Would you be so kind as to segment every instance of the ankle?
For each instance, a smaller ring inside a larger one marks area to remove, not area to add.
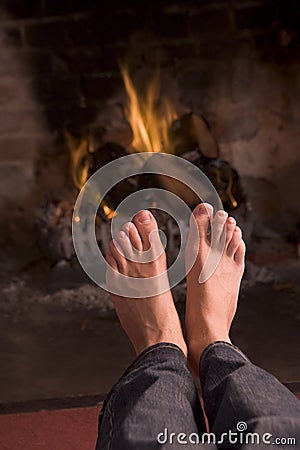
[[[188,353],[188,349],[184,338],[183,335],[174,334],[172,333],[167,333],[163,335],[161,339],[162,342],[168,342],[176,345],[181,349],[187,359]]]
[[[202,355],[204,351],[207,347],[215,342],[221,341],[231,343],[228,333],[208,333],[210,334],[205,334],[199,339],[192,339],[188,340],[188,358],[192,366],[197,368],[197,372],[198,371],[200,360]]]

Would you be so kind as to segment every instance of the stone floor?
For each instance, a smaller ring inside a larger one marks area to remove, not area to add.
[[[40,311],[31,311],[35,316],[32,322],[22,320],[15,323],[1,320],[0,325],[1,346],[0,353],[0,402],[2,403],[74,396],[81,396],[106,393],[133,358],[134,354],[121,328],[116,320],[102,319],[91,313],[84,312],[68,313],[59,312],[56,321],[46,323],[43,319],[39,322]]]
[[[8,414],[0,416],[0,446],[1,450],[21,449],[24,450],[90,450],[95,449],[98,431],[97,428],[100,405],[95,407],[65,409],[19,414]]]
[[[49,276],[47,263],[41,261],[19,276],[0,276],[0,406],[9,403],[105,394],[133,359],[134,354],[128,341],[117,320],[107,293],[91,283],[69,289],[56,288],[52,293],[45,281]],[[268,370],[284,382],[295,383],[300,382],[299,356],[300,316],[299,300],[300,296],[300,262],[290,244],[271,244],[268,238],[250,249],[240,296],[238,312],[232,328],[233,342],[241,348],[253,362]],[[174,293],[177,308],[182,319],[184,311],[185,288],[182,284]]]

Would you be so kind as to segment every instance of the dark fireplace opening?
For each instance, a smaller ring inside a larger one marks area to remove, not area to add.
[[[109,295],[90,281],[77,260],[72,239],[72,217],[75,201],[85,182],[100,168],[119,157],[145,151],[170,153],[190,162],[202,170],[214,185],[222,201],[224,209],[238,220],[247,244],[246,272],[242,284],[239,321],[232,330],[239,346],[284,381],[298,381],[300,374],[295,362],[296,352],[286,353],[292,335],[299,331],[299,315],[296,299],[299,292],[300,220],[299,198],[300,140],[299,128],[300,104],[299,22],[300,9],[297,1],[258,0],[162,1],[113,0],[109,2],[54,0],[6,1],[0,6],[0,171],[1,175],[0,200],[1,225],[0,230],[0,309],[5,345],[0,355],[7,378],[13,380],[6,393],[0,393],[0,403],[38,398],[106,392],[110,381],[124,368],[132,355],[118,327]],[[110,237],[110,224],[119,203],[131,193],[149,187],[163,187],[181,195],[192,211],[198,200],[185,187],[157,176],[145,175],[126,179],[110,191],[99,206],[96,222],[96,237],[103,254],[107,251]],[[102,388],[74,356],[71,363],[79,367],[77,379],[68,388],[67,379],[72,376],[70,368],[54,369],[68,354],[76,341],[84,353],[87,347],[101,346],[103,362],[108,358],[105,348],[124,348],[124,360],[113,364],[111,371],[99,363],[95,370],[104,370]],[[42,354],[47,346],[51,355],[49,364],[45,359],[30,368],[28,377],[34,379],[43,364],[45,382],[29,391],[14,389],[18,382],[5,355],[14,349],[21,359],[25,352]],[[169,265],[175,259],[181,242],[176,223],[169,215],[155,209],[155,201],[152,209],[168,239]],[[184,279],[173,291],[177,309],[184,316],[186,284]],[[251,336],[250,321],[258,329],[256,339]],[[270,355],[275,347],[279,356],[277,362]],[[40,333],[42,345],[36,344],[36,333]],[[263,350],[258,349],[262,341],[266,343]],[[20,347],[10,350],[20,340]]]

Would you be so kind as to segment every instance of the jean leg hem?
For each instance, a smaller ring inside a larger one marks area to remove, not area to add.
[[[199,366],[201,367],[202,364],[204,359],[207,357],[210,351],[211,350],[215,347],[223,347],[225,346],[230,348],[234,351],[239,353],[239,355],[243,357],[247,362],[251,362],[250,361],[247,357],[239,348],[232,344],[225,341],[215,341],[207,346],[204,350],[202,354],[200,359]]]
[[[107,394],[102,406],[100,413],[100,417],[102,417],[107,407],[115,393],[125,377],[132,372],[136,370],[138,365],[146,356],[155,351],[164,348],[168,348],[176,350],[181,354],[183,358],[187,361],[186,356],[180,347],[173,343],[165,342],[162,342],[155,344],[148,347],[140,353],[125,371]]]

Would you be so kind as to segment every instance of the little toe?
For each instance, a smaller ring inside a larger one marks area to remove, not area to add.
[[[232,217],[228,217],[226,221],[226,245],[227,247],[232,238],[236,225],[236,220]]]
[[[125,231],[131,242],[131,243],[136,250],[141,251],[143,250],[143,246],[141,238],[139,233],[137,229],[133,223],[132,222],[128,222],[124,225],[123,230]]]
[[[236,251],[234,255],[234,258],[237,263],[241,265],[243,265],[244,264],[246,248],[245,244],[243,240],[241,240],[241,242]]]
[[[151,232],[158,229],[157,223],[154,217],[150,212],[146,210],[142,210],[137,213],[134,218],[134,224],[140,236],[144,251],[149,249],[151,244],[150,243],[149,237]]]
[[[213,208],[210,204],[206,203],[201,203],[194,209],[193,214],[195,218],[197,225],[199,234],[201,239],[207,239],[209,233],[210,227],[210,223],[212,218],[213,212]]]
[[[229,243],[227,249],[227,255],[232,258],[234,256],[242,241],[242,232],[240,228],[236,226],[234,230],[232,238]]]

